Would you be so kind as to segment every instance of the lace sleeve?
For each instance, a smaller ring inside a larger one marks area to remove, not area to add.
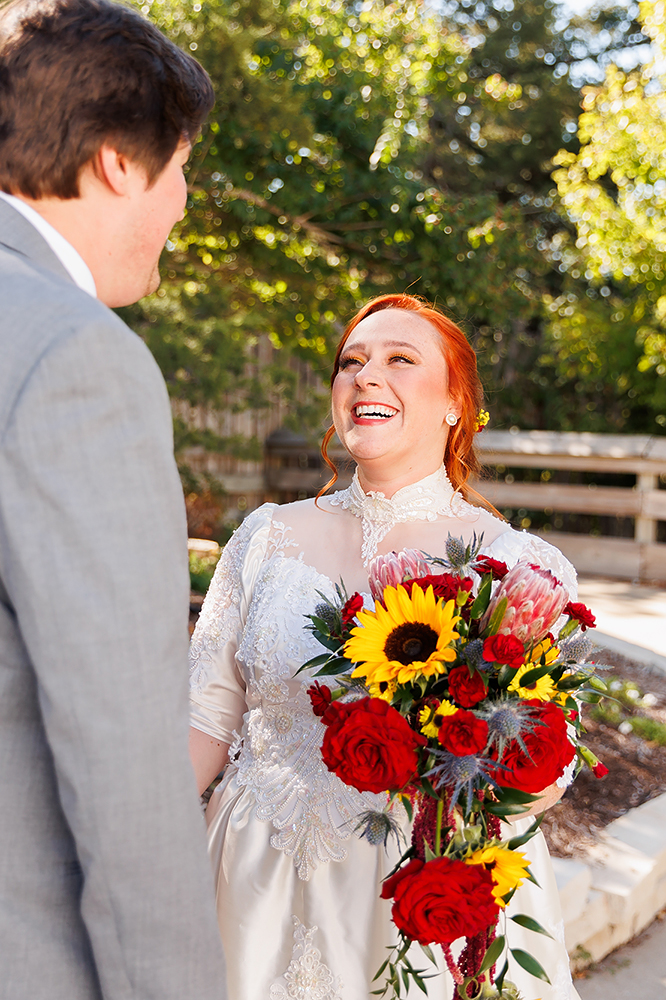
[[[527,559],[552,572],[563,584],[569,593],[570,600],[575,601],[577,597],[577,576],[575,568],[559,549],[539,536],[510,528],[486,547],[482,551],[506,562],[510,568],[520,559]]]
[[[267,504],[248,515],[226,545],[219,561],[192,638],[190,649],[190,679],[191,725],[221,742],[232,744],[234,730],[239,729],[246,709],[245,685],[236,660],[236,654],[244,626],[255,580],[266,553],[274,505]]]

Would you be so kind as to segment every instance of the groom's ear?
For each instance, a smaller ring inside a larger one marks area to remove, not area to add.
[[[103,144],[89,165],[91,171],[96,180],[104,186],[109,193],[122,197],[132,194],[135,190],[138,183],[141,187],[146,188],[148,181],[145,169],[109,144]]]

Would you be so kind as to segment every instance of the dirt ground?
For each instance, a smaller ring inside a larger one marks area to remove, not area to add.
[[[613,726],[590,718],[590,706],[584,706],[583,717],[587,731],[584,741],[609,769],[609,773],[604,779],[596,779],[587,769],[581,773],[560,802],[547,813],[542,826],[552,854],[559,857],[581,857],[592,844],[598,831],[626,812],[666,791],[666,747],[647,741],[631,732],[624,734]],[[666,674],[632,662],[617,654],[604,650],[598,655],[598,662],[608,664],[611,669],[600,671],[600,675],[609,683],[614,679],[634,681],[643,694],[651,695],[649,707],[641,703],[635,713],[666,724]]]

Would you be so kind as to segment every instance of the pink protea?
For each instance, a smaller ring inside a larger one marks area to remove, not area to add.
[[[369,579],[371,594],[375,600],[381,600],[384,589],[388,586],[397,587],[404,581],[425,576],[431,571],[421,552],[415,549],[406,549],[398,553],[393,552],[375,557],[372,561],[369,568]]]
[[[506,597],[507,605],[500,623],[493,628],[493,634],[511,635],[524,644],[536,642],[546,635],[561,615],[569,599],[569,594],[563,585],[551,572],[536,565],[520,561],[508,573],[501,582],[481,622],[481,630],[487,627],[500,601]]]

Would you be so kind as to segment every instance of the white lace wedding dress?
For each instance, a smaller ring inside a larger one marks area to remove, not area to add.
[[[306,672],[293,676],[303,662],[323,650],[303,625],[323,594],[334,596],[334,581],[315,567],[317,552],[326,549],[321,511],[309,500],[283,509],[268,503],[248,516],[224,549],[193,637],[191,652],[192,726],[232,746],[225,777],[213,794],[206,813],[210,852],[216,880],[218,917],[226,955],[229,1000],[365,1000],[379,984],[371,981],[395,939],[388,902],[379,899],[379,885],[400,855],[396,848],[374,847],[354,833],[358,813],[383,804],[383,797],[354,791],[325,768],[319,751],[325,727],[313,714],[306,690],[313,680]],[[525,847],[541,889],[527,883],[516,893],[508,912],[532,914],[552,933],[553,941],[509,923],[509,942],[535,955],[551,977],[551,987],[513,965],[511,975],[527,1000],[574,1000],[553,873],[541,834]],[[333,495],[352,547],[359,552],[361,518],[366,561],[395,522],[437,520],[451,512],[451,491],[435,475],[383,503],[360,493],[361,509],[347,491]],[[524,556],[552,570],[575,595],[575,571],[556,549],[534,536],[508,529],[481,551],[511,565]],[[454,987],[442,960],[437,977],[427,981],[430,1000],[450,1000]],[[475,516],[465,503],[453,513],[463,521]],[[282,512],[297,509],[296,527],[285,524]],[[420,968],[430,965],[418,949],[413,959]],[[446,529],[438,547],[430,550],[443,554]],[[511,830],[527,828],[529,821],[521,820]]]

